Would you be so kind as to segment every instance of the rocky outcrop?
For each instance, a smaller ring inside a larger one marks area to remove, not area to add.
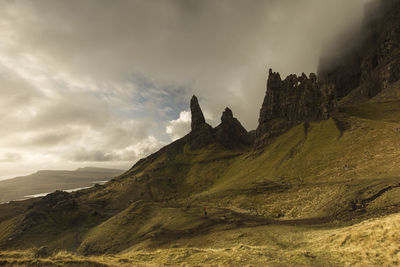
[[[199,105],[197,97],[194,94],[190,102],[190,106],[192,118],[191,123],[191,129],[194,130],[203,126],[204,126],[205,122],[205,119],[202,111]]]
[[[333,59],[332,56],[322,56],[318,76],[321,82],[333,83],[336,88],[338,98],[342,98],[347,95],[352,91],[357,90],[358,97],[372,98],[393,83],[400,79],[400,0],[376,0],[367,5],[363,26],[357,38],[348,38],[341,46],[334,49],[327,49],[326,55],[336,55]],[[344,49],[347,47],[351,47],[351,49]],[[354,45],[357,40],[358,44]]]
[[[308,78],[304,73],[300,76],[294,75],[289,75],[286,79],[282,80],[279,73],[274,72],[270,69],[268,78],[266,95],[260,111],[259,125],[256,131],[256,145],[260,145],[266,143],[272,137],[279,135],[295,125],[305,121],[311,121],[327,119],[335,109],[336,105],[335,96],[335,87],[331,84],[323,84],[318,82],[315,74],[311,74]]]
[[[63,191],[58,190],[54,192],[47,195],[33,205],[33,207],[40,206],[48,208],[46,209],[55,210],[64,210],[77,208],[76,207],[77,204],[72,194],[69,193],[64,191]]]
[[[210,125],[206,123],[205,118],[202,111],[197,98],[194,94],[190,101],[191,117],[191,127],[192,131],[186,136],[187,141],[192,149],[197,149],[211,144],[215,142],[215,136],[214,129]]]
[[[204,124],[198,127],[193,130],[187,135],[188,141],[189,144],[192,149],[199,149],[208,146],[208,145],[216,143],[215,131],[214,130],[209,124],[205,123]]]
[[[233,149],[252,145],[253,141],[252,137],[236,118],[234,118],[231,109],[226,108],[222,115],[221,120],[221,124],[215,128],[216,137],[219,144],[220,144],[227,148]]]
[[[400,0],[378,0],[370,2],[366,9],[365,20],[362,28],[358,35],[353,34],[333,49],[327,50],[326,55],[321,58],[318,76],[311,74],[308,78],[304,73],[300,76],[290,75],[283,81],[279,74],[270,70],[267,85],[267,92],[260,112],[259,123],[256,132],[256,147],[268,143],[273,137],[281,134],[299,123],[304,122],[327,119],[336,111],[336,101],[346,97],[340,104],[350,104],[366,100],[373,97],[400,79],[400,26]]]
[[[226,108],[221,117],[221,124],[215,128],[213,128],[205,122],[204,116],[199,104],[196,96],[193,96],[190,103],[190,106],[192,114],[192,123],[191,121],[192,130],[186,137],[191,148],[196,149],[212,144],[218,144],[228,149],[236,149],[251,146],[253,141],[249,134],[237,119],[233,117],[232,111],[228,108]]]

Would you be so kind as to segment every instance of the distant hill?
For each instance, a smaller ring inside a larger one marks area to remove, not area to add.
[[[91,167],[86,167],[85,168],[81,168],[72,171],[60,170],[40,170],[33,174],[0,181],[0,203],[15,200],[19,200],[29,198],[28,196],[52,192],[56,190],[69,190],[77,188],[92,186],[95,183],[102,183],[110,179],[123,173],[125,171],[118,169],[97,168]]]

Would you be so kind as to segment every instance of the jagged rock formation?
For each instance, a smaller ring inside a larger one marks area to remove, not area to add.
[[[290,75],[283,80],[279,74],[270,70],[267,85],[267,91],[260,111],[259,124],[256,130],[247,132],[237,119],[233,117],[232,111],[228,108],[222,113],[221,124],[214,128],[207,124],[197,98],[193,96],[190,102],[190,107],[192,115],[191,132],[181,139],[163,148],[161,152],[167,151],[171,158],[187,144],[193,149],[201,148],[211,144],[218,144],[228,149],[235,149],[254,145],[259,147],[269,143],[272,139],[299,123],[327,119],[335,113],[337,108],[337,101],[350,93],[359,93],[356,97],[372,97],[400,78],[400,26],[400,0],[377,0],[370,3],[370,7],[366,9],[366,17],[363,28],[361,41],[358,45],[350,44],[343,45],[350,48],[340,52],[329,51],[336,58],[322,59],[318,75],[312,74],[307,77],[304,73],[300,76]],[[149,159],[157,156],[153,154]]]
[[[400,0],[381,0],[371,2],[366,9],[364,22],[358,40],[352,38],[348,40],[336,51],[328,50],[326,53],[330,55],[335,54],[335,58],[326,56],[321,59],[318,76],[322,82],[326,82],[333,83],[336,88],[338,98],[343,98],[352,91],[356,91],[357,95],[353,101],[359,100],[363,97],[367,99],[373,97],[400,78]],[[355,41],[360,42],[354,46]],[[345,47],[353,47],[349,50]]]
[[[267,92],[260,112],[259,123],[256,132],[256,147],[268,143],[273,137],[281,134],[297,124],[304,122],[327,119],[336,111],[336,101],[350,95],[346,101],[351,104],[373,97],[400,79],[400,26],[400,0],[378,0],[372,2],[367,6],[365,19],[358,43],[354,44],[355,38],[349,38],[339,52],[329,51],[335,57],[322,58],[319,69],[318,80],[316,74],[311,74],[308,78],[304,73],[299,77],[295,75],[289,75],[286,79],[282,80],[279,74],[270,70],[267,85]]]
[[[192,130],[187,136],[188,141],[192,149],[200,148],[212,144],[218,144],[228,149],[237,149],[252,145],[252,139],[247,131],[236,118],[233,117],[232,111],[228,108],[226,108],[221,117],[221,124],[214,128],[205,122],[204,116],[199,104],[196,96],[193,96],[190,102],[190,106],[192,115],[192,120],[191,124]]]
[[[191,148],[195,149],[207,146],[215,142],[215,136],[213,128],[208,124],[206,123],[205,118],[198,102],[197,98],[194,94],[190,101],[191,117],[191,128],[192,130],[186,137]]]
[[[205,119],[202,111],[199,105],[197,97],[194,94],[190,102],[190,106],[192,118],[191,123],[191,129],[194,130],[201,127],[205,124]]]
[[[333,84],[322,84],[318,82],[315,74],[311,74],[308,78],[304,73],[300,76],[294,75],[289,75],[286,79],[282,80],[279,73],[274,72],[270,69],[268,78],[266,95],[260,111],[259,125],[256,131],[256,146],[267,143],[269,138],[279,135],[293,126],[302,122],[327,119],[335,109],[336,104],[335,97],[335,89]]]
[[[216,136],[218,142],[227,148],[234,148],[240,146],[248,146],[252,145],[253,141],[250,135],[237,119],[233,117],[232,111],[227,107],[223,113],[221,119],[221,124],[215,128]]]
[[[206,122],[202,111],[196,96],[193,96],[190,102],[192,124],[192,131],[185,136],[162,148],[157,152],[145,158],[138,161],[133,167],[133,168],[153,161],[162,154],[166,154],[169,159],[173,159],[178,154],[182,152],[186,144],[192,149],[200,149],[212,144],[216,144],[231,150],[251,148],[254,140],[254,133],[249,133],[233,115],[232,111],[228,108],[226,108],[221,117],[221,124],[214,128],[207,123]],[[130,175],[133,173],[127,173]]]

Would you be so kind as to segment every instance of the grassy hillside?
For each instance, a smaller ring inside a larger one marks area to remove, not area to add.
[[[6,266],[24,266],[28,265],[53,266],[173,266],[181,265],[194,266],[338,266],[397,266],[400,261],[399,241],[400,237],[398,231],[400,224],[400,214],[395,214],[376,219],[368,220],[351,226],[341,227],[312,227],[276,226],[272,225],[237,229],[205,234],[200,237],[188,239],[182,238],[176,241],[175,245],[153,249],[129,249],[117,254],[109,254],[98,256],[81,256],[73,252],[61,251],[56,252],[47,257],[38,257],[38,249],[33,249],[21,251],[6,251],[0,252],[0,264]]]
[[[334,117],[326,121],[300,124],[274,140],[260,151],[247,148],[239,150],[227,150],[215,144],[194,151],[187,145],[178,142],[137,163],[131,170],[103,185],[64,195],[58,192],[45,198],[0,205],[0,245],[3,249],[0,260],[11,264],[23,262],[74,265],[93,264],[155,266],[182,263],[206,265],[217,264],[225,265],[282,266],[395,265],[399,262],[399,241],[398,234],[400,203],[400,101],[392,97],[388,99],[379,95],[373,100],[360,104],[343,106]],[[34,258],[35,249],[47,245],[51,256]],[[204,206],[208,214],[204,217]]]

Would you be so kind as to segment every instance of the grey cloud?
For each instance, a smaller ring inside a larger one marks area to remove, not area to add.
[[[34,131],[31,136],[27,139],[16,145],[26,147],[42,147],[40,148],[52,147],[60,144],[67,145],[75,140],[79,137],[79,133],[75,131],[67,129],[60,130],[54,130],[35,133]]]
[[[54,165],[89,161],[109,163],[121,161],[133,161],[154,151],[165,143],[159,141],[165,137],[178,138],[188,130],[188,123],[177,117],[180,112],[188,109],[189,98],[194,93],[199,97],[201,105],[211,124],[216,125],[224,108],[228,105],[240,121],[249,129],[256,128],[259,110],[265,93],[266,72],[269,67],[284,74],[316,71],[322,47],[345,29],[359,25],[364,5],[369,0],[218,0],[113,0],[59,0],[8,0],[0,2],[0,34],[2,41],[0,48],[0,146],[5,149],[18,147],[20,154],[36,160],[28,162],[35,167],[47,165],[52,158]],[[164,133],[168,125],[171,132]]]
[[[71,159],[71,160],[81,162],[81,161],[85,162],[89,162],[93,161],[97,162],[112,161],[116,161],[121,160],[119,156],[112,152],[100,150],[91,150],[81,149],[75,152],[68,158]]]
[[[29,105],[38,100],[41,96],[40,92],[31,84],[23,78],[13,71],[9,69],[5,66],[0,64],[0,103],[2,107],[0,110],[0,113],[6,112],[13,108],[20,108],[18,107]]]
[[[100,126],[106,124],[110,117],[110,112],[108,104],[99,97],[85,93],[77,92],[70,92],[66,91],[50,99],[49,103],[43,103],[37,113],[29,123],[29,127],[36,128],[38,127],[43,128],[43,127],[52,128],[62,125],[81,125]]]
[[[137,142],[144,139],[149,135],[148,130],[151,128],[152,122],[148,121],[132,120],[128,120],[124,121],[119,121],[115,122],[110,125],[104,130],[104,134],[107,139],[106,146],[116,148],[123,148],[128,146],[133,145]]]
[[[112,149],[108,148],[100,149],[93,149],[79,148],[74,150],[70,153],[65,156],[66,159],[78,162],[106,162],[121,161],[134,162],[138,160],[139,158],[147,156],[149,153],[153,152],[166,144],[159,141],[155,138],[150,136],[136,142],[136,143],[121,149]]]
[[[350,57],[354,56],[354,51],[357,51],[365,39],[370,37],[371,33],[370,23],[382,14],[380,8],[382,0],[371,0],[363,7],[364,19],[357,21],[341,31],[336,35],[334,35],[323,45],[318,67],[318,72],[323,72],[332,68],[334,68],[343,63],[343,61]]]
[[[255,127],[259,108],[264,92],[265,71],[267,67],[272,67],[285,74],[316,71],[322,44],[342,30],[360,20],[363,4],[368,0],[312,0],[294,1],[284,0],[246,1],[242,0],[232,1],[225,0],[217,1],[172,0],[168,1],[62,1],[40,0],[38,1],[15,1],[13,5],[17,13],[7,12],[7,18],[13,21],[16,37],[21,49],[29,51],[52,63],[56,68],[76,76],[89,76],[96,80],[108,80],[121,81],[133,74],[140,74],[162,85],[176,87],[183,86],[187,88],[187,93],[181,96],[187,98],[193,91],[205,99],[204,108],[217,115],[225,105],[231,106],[248,127]]]
[[[10,162],[14,162],[18,161],[22,159],[21,155],[17,153],[13,153],[9,152],[8,153],[0,154],[0,163]]]

